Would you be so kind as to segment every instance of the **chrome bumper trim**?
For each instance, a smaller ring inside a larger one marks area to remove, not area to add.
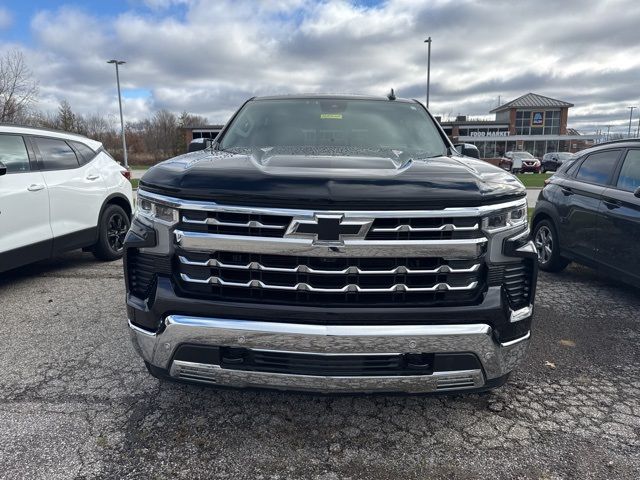
[[[366,392],[389,392],[424,393],[465,389],[483,387],[484,377],[481,370],[469,370],[445,372],[435,372],[431,375],[391,376],[362,376],[354,377],[332,376],[318,376],[259,372],[224,369],[217,365],[204,364],[182,361],[173,361],[170,371],[170,375],[184,380],[235,387],[257,387],[287,390],[312,391],[325,393]]]
[[[164,327],[161,333],[149,333],[130,324],[132,340],[137,351],[151,365],[170,371],[172,357],[176,348],[183,343],[189,343],[281,351],[294,351],[320,354],[409,353],[437,353],[474,352],[481,361],[486,379],[498,378],[513,370],[520,362],[526,353],[528,345],[528,336],[502,345],[494,340],[491,327],[485,324],[421,325],[379,325],[371,326],[349,325],[312,325],[224,319],[173,315],[165,318]],[[249,381],[239,371],[225,370],[223,376],[217,374],[217,383],[230,380],[229,376],[240,375],[239,383]],[[358,389],[358,377],[340,377],[342,383],[354,378],[354,388]],[[408,381],[405,377],[400,377],[397,384]],[[296,381],[292,379],[291,388],[297,388]],[[427,382],[421,375],[417,383]],[[274,377],[262,377],[262,382]],[[329,389],[331,385],[329,381],[324,388]],[[405,387],[399,391],[408,391]]]
[[[314,244],[312,239],[259,237],[191,232],[176,230],[174,232],[176,243],[185,250],[204,252],[219,251],[231,251],[239,253],[272,254],[277,255],[325,257],[439,257],[447,259],[475,259],[481,256],[487,243],[487,238],[448,240],[373,241],[345,239],[343,245]]]
[[[517,322],[525,319],[529,317],[533,314],[533,305],[530,305],[517,310],[512,310],[510,316],[510,322]]]
[[[499,344],[503,347],[510,347],[519,343],[529,340],[531,335],[529,330],[527,334],[522,337],[506,342]]]

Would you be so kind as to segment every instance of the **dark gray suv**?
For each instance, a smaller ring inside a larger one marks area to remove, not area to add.
[[[541,191],[533,217],[533,237],[539,257],[539,268],[549,271],[560,271],[571,261],[576,261],[640,287],[640,251],[637,246],[640,235],[640,140],[626,140],[599,145],[579,153],[574,160],[565,163]]]

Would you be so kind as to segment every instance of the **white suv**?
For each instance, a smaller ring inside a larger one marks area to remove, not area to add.
[[[0,272],[53,256],[62,252],[79,248],[90,249],[98,259],[114,260],[122,256],[124,238],[129,227],[132,210],[132,189],[127,170],[118,164],[103,148],[101,143],[82,136],[52,130],[4,125],[0,125]]]

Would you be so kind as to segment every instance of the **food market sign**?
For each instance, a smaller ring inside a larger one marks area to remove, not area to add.
[[[509,135],[509,131],[484,132],[486,131],[471,131],[473,132],[469,132],[469,136],[474,137],[487,137],[492,136],[490,137],[496,136],[500,137]]]

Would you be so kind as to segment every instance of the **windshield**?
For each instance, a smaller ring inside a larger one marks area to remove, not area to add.
[[[298,153],[305,154],[311,151],[331,155],[357,155],[379,152],[389,156],[404,157],[432,157],[446,154],[446,146],[433,122],[420,105],[414,103],[387,101],[339,99],[315,99],[256,100],[247,103],[231,124],[220,143],[221,150],[241,151],[258,148],[273,148],[294,154]]]
[[[534,158],[530,153],[526,152],[515,152],[513,155],[514,158],[523,159],[529,159]]]
[[[562,161],[565,161],[569,159],[573,158],[574,155],[572,153],[562,152],[557,154],[558,159]]]

